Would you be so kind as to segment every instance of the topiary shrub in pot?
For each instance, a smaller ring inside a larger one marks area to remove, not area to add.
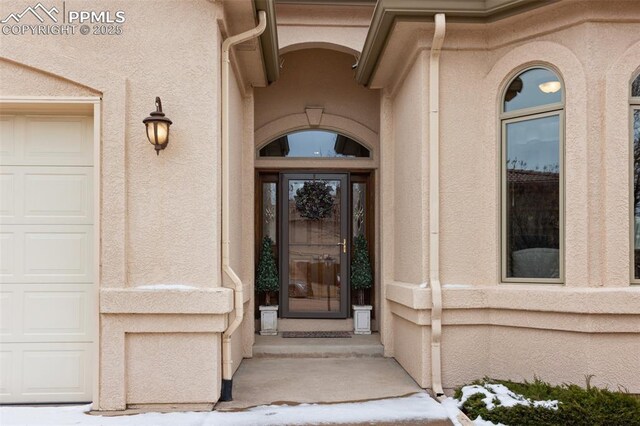
[[[351,265],[351,288],[357,291],[358,305],[353,305],[354,329],[354,334],[371,334],[371,315],[372,305],[364,305],[364,291],[372,287],[373,279],[371,264],[368,251],[368,244],[364,235],[358,235],[354,240],[354,250]]]
[[[272,239],[266,235],[263,240],[256,275],[256,288],[259,293],[265,293],[265,305],[261,305],[259,308],[261,316],[261,324],[260,335],[277,335],[277,327],[278,305],[271,306],[271,296],[279,290],[279,281],[277,268],[272,248],[274,244]]]

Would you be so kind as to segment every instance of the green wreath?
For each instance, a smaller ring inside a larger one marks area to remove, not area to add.
[[[334,197],[331,193],[332,189],[325,181],[313,181],[311,182],[305,182],[302,187],[297,190],[295,197],[296,208],[302,217],[312,220],[320,220],[331,216],[334,201]]]

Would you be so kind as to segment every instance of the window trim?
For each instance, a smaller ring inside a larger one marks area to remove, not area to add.
[[[635,182],[634,177],[635,173],[634,142],[634,111],[640,111],[640,96],[632,96],[632,85],[634,81],[640,77],[640,71],[635,71],[628,85],[629,117],[628,121],[629,125],[629,135],[628,139],[629,147],[629,218],[629,270],[630,284],[635,285],[640,285],[640,278],[635,278],[635,214],[634,210],[635,200]]]
[[[565,216],[565,139],[566,123],[565,118],[566,100],[566,88],[563,78],[556,68],[545,64],[535,64],[515,71],[507,81],[501,92],[499,121],[500,125],[500,260],[500,282],[511,284],[565,284],[565,231],[566,227]],[[559,135],[559,224],[559,278],[520,278],[507,276],[507,246],[506,242],[507,234],[507,218],[506,209],[507,187],[506,159],[507,152],[506,145],[506,128],[508,124],[558,115],[560,128]],[[538,68],[548,69],[557,76],[562,86],[562,93],[561,102],[506,112],[504,110],[504,99],[506,91],[513,80],[524,72]]]
[[[346,132],[325,127],[306,127],[297,129],[289,130],[279,135],[256,147],[255,152],[255,160],[273,160],[296,161],[304,160],[337,161],[374,161],[374,149],[368,144]],[[260,156],[260,151],[278,139],[289,135],[308,131],[321,131],[330,132],[347,137],[357,143],[368,151],[370,156],[366,157],[352,157],[348,156],[336,157],[309,157],[265,156]]]

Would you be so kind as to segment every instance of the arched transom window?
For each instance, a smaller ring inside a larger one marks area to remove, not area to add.
[[[342,134],[326,130],[302,130],[282,136],[270,142],[259,150],[259,157],[278,157],[301,158],[330,158],[353,157],[370,157],[370,150],[358,142]]]
[[[526,282],[560,282],[563,276],[563,128],[564,96],[563,83],[556,73],[547,68],[536,67],[525,70],[510,81],[504,94],[501,117],[502,149],[502,280]]]

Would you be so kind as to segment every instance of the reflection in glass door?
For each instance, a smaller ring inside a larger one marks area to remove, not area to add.
[[[282,316],[292,318],[347,318],[348,295],[347,250],[348,239],[347,202],[348,192],[347,174],[284,174],[281,181],[283,186],[281,212],[282,210],[281,279],[281,296]]]

